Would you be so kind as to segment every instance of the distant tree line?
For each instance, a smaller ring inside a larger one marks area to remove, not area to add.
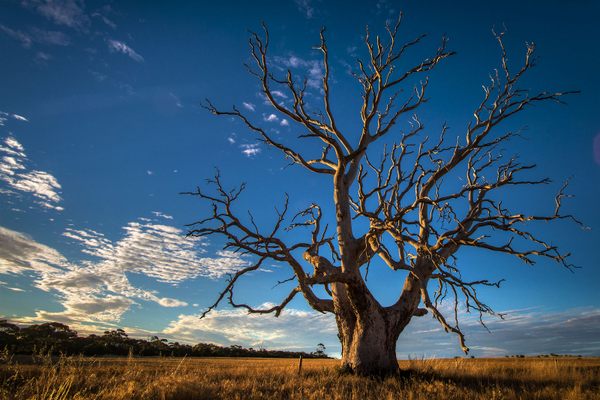
[[[246,348],[236,345],[225,347],[207,343],[199,343],[195,345],[183,344],[162,339],[157,336],[151,336],[146,339],[138,339],[129,337],[123,329],[105,331],[103,335],[80,336],[67,325],[56,322],[52,322],[22,327],[4,320],[0,320],[0,350],[4,349],[13,354],[33,354],[42,353],[56,355],[115,356],[162,356],[181,357],[185,356],[208,357],[260,357],[283,358],[293,357],[314,358],[328,358],[324,351],[326,347],[320,343],[313,353]]]

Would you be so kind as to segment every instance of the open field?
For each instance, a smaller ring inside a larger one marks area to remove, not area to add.
[[[380,380],[344,375],[337,372],[338,360],[304,360],[302,374],[298,374],[298,359],[216,358],[115,358],[101,359],[64,357],[58,360],[40,359],[37,364],[4,360],[0,368],[0,398],[5,399],[438,399],[600,399],[600,358],[450,359],[399,361],[404,372],[402,376]]]

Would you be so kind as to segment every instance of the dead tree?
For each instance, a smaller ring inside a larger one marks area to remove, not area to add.
[[[296,295],[301,294],[314,310],[335,315],[342,347],[342,367],[359,374],[385,374],[397,371],[396,348],[397,339],[413,317],[430,313],[446,331],[456,334],[463,352],[469,352],[458,319],[460,304],[482,316],[496,313],[478,297],[477,287],[501,285],[485,279],[472,281],[463,279],[457,260],[457,251],[466,246],[515,256],[527,264],[533,264],[537,256],[550,259],[570,269],[566,254],[534,234],[529,226],[531,222],[574,218],[561,212],[561,202],[566,195],[563,186],[556,196],[556,208],[547,215],[530,215],[509,209],[501,202],[501,189],[517,186],[548,184],[550,180],[521,178],[535,165],[522,164],[517,157],[503,158],[501,146],[519,133],[502,131],[501,123],[539,102],[562,102],[562,97],[575,92],[531,92],[518,86],[519,81],[534,65],[534,44],[528,43],[523,61],[518,68],[510,68],[502,34],[494,34],[500,49],[500,68],[492,74],[490,83],[483,87],[483,97],[473,112],[473,119],[459,138],[447,139],[447,126],[442,126],[439,139],[432,141],[424,136],[424,127],[414,112],[426,101],[427,73],[455,53],[448,50],[446,37],[433,54],[404,70],[399,70],[399,59],[406,66],[405,53],[421,42],[425,34],[401,45],[397,42],[401,17],[395,25],[386,27],[387,35],[373,37],[367,30],[364,40],[369,58],[357,61],[356,79],[362,91],[361,124],[354,135],[339,129],[331,101],[329,53],[323,28],[320,35],[323,72],[319,104],[307,102],[307,79],[300,80],[289,70],[278,76],[268,55],[269,33],[264,25],[264,37],[253,33],[249,41],[251,58],[256,65],[247,69],[259,80],[263,94],[273,108],[303,131],[298,140],[316,141],[317,156],[309,156],[299,149],[298,142],[290,144],[278,140],[238,108],[220,109],[207,100],[204,107],[214,114],[239,119],[263,141],[312,173],[330,176],[335,232],[330,236],[319,205],[314,204],[289,219],[287,196],[273,227],[267,231],[259,229],[251,215],[239,214],[234,205],[245,186],[226,191],[218,174],[210,181],[215,189],[212,193],[200,189],[191,193],[212,203],[212,215],[190,225],[190,236],[223,236],[226,240],[226,248],[254,256],[256,262],[232,275],[225,288],[203,316],[225,301],[250,313],[279,315]],[[259,269],[266,261],[283,263],[291,268],[296,285],[279,305],[263,309],[234,301],[234,287],[243,275]],[[403,287],[389,288],[398,292],[397,302],[389,306],[382,306],[367,287],[364,275],[374,259],[405,276]],[[307,241],[289,244],[284,239],[284,229],[308,228]],[[378,161],[372,160],[373,145],[385,137],[389,139]],[[401,89],[413,77],[422,77],[408,96]],[[452,316],[442,314],[440,305],[445,299],[453,305]],[[358,232],[356,219],[369,222],[366,231]],[[313,289],[324,286],[326,298],[319,297]],[[286,90],[288,101],[282,101],[276,91]],[[409,119],[408,129],[402,129],[399,122]]]

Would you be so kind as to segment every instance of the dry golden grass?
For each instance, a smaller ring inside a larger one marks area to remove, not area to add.
[[[293,359],[209,358],[191,358],[100,359],[65,357],[58,360],[43,359],[34,364],[5,360],[0,367],[0,399],[268,399],[600,399],[600,358],[516,359],[452,359],[401,361],[402,376],[380,380],[358,377],[337,373],[337,360],[304,360],[302,375],[298,374],[298,361]]]

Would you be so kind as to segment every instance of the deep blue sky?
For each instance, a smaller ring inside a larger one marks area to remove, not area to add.
[[[320,27],[326,26],[334,82],[332,91],[339,124],[350,137],[356,137],[359,103],[358,85],[348,73],[348,65],[365,52],[362,40],[367,23],[376,33],[402,9],[405,16],[400,38],[408,40],[423,32],[429,36],[400,66],[432,53],[445,33],[457,55],[442,63],[431,75],[429,101],[417,112],[432,137],[446,121],[455,135],[461,135],[481,97],[481,86],[499,63],[499,51],[490,29],[507,30],[505,40],[513,66],[521,62],[526,40],[537,44],[537,65],[522,83],[531,90],[581,90],[581,94],[567,98],[568,105],[545,104],[529,110],[504,128],[526,127],[524,138],[512,142],[509,151],[539,166],[531,176],[549,176],[555,181],[550,186],[504,193],[507,202],[532,212],[553,211],[553,195],[565,179],[572,177],[564,210],[577,215],[591,230],[564,223],[541,225],[535,231],[572,254],[572,262],[582,268],[572,273],[544,259],[529,267],[515,259],[471,251],[460,254],[459,264],[469,278],[506,278],[503,288],[483,291],[485,299],[498,311],[514,310],[506,323],[492,323],[492,336],[468,324],[475,355],[535,352],[576,352],[600,355],[600,275],[598,199],[600,195],[600,84],[598,51],[600,4],[590,1],[476,2],[388,1],[356,3],[303,0],[283,2],[189,2],[143,5],[133,2],[2,1],[0,13],[0,315],[22,322],[60,320],[87,332],[120,325],[140,335],[156,333],[181,340],[309,348],[322,341],[334,352],[339,351],[331,319],[314,315],[300,298],[290,304],[291,312],[280,319],[251,317],[226,309],[201,323],[194,316],[213,301],[224,282],[223,274],[247,262],[228,253],[217,253],[221,244],[216,240],[193,242],[183,240],[184,226],[208,212],[205,205],[177,193],[195,188],[218,167],[227,186],[246,181],[249,187],[238,208],[252,210],[258,220],[269,220],[287,191],[294,211],[316,202],[327,205],[331,198],[329,183],[298,168],[288,168],[280,154],[266,147],[238,123],[213,117],[198,105],[206,97],[225,107],[235,104],[290,143],[299,131],[276,114],[277,120],[265,121],[272,112],[261,100],[256,82],[242,66],[248,60],[248,30],[258,30],[263,19],[271,29],[271,54],[279,64],[294,59],[310,78],[320,75],[316,46]],[[455,337],[441,335],[434,321],[418,320],[399,344],[399,354],[455,355],[459,350]],[[240,286],[239,298],[256,305],[279,300],[290,288],[271,286],[290,272],[275,265],[270,272],[257,273]],[[401,278],[380,267],[370,269],[369,284],[384,304],[392,302]],[[520,333],[528,330],[548,336],[543,345]]]

